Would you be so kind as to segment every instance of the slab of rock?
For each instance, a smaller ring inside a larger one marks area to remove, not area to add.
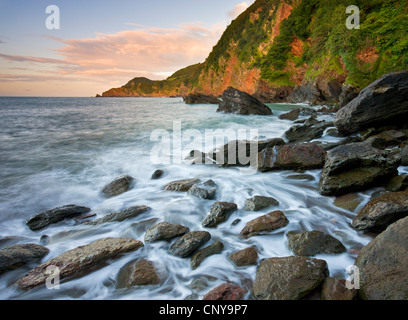
[[[358,96],[348,104],[337,112],[334,123],[339,131],[346,134],[350,134],[371,127],[375,127],[379,125],[399,123],[408,117],[408,70],[403,70],[386,74],[362,90]]]
[[[191,267],[193,270],[197,268],[206,258],[212,255],[221,253],[221,252],[224,248],[223,242],[217,242],[207,247],[198,250],[191,258],[190,263]]]
[[[186,179],[182,180],[179,180],[171,182],[163,186],[163,190],[169,191],[173,191],[186,192],[194,185],[200,182],[200,180],[198,179]]]
[[[202,183],[198,183],[194,185],[189,189],[187,194],[195,196],[202,199],[208,199],[210,200],[215,198],[217,189],[218,189],[217,186],[213,180],[208,180]]]
[[[294,120],[298,119],[299,116],[311,116],[316,114],[317,113],[314,109],[308,108],[296,108],[298,109],[294,109],[287,113],[279,115],[279,119],[288,120],[294,121]]]
[[[258,153],[266,148],[272,148],[275,146],[281,146],[285,144],[284,140],[280,138],[274,138],[266,140],[258,141],[238,140],[230,141],[225,145],[219,148],[214,149],[213,151],[209,153],[210,158],[216,161],[217,165],[224,167],[247,166],[251,165],[256,163]]]
[[[326,128],[333,126],[333,122],[328,122],[322,121],[324,122],[312,123],[307,123],[306,121],[304,125],[296,125],[292,127],[287,131],[286,130],[285,135],[289,142],[306,142],[315,139],[321,138]]]
[[[104,223],[115,222],[122,222],[122,221],[136,217],[145,212],[149,210],[150,210],[150,208],[146,206],[134,206],[118,212],[113,212],[108,214],[101,218],[91,221],[85,223],[85,224],[94,225],[99,225]]]
[[[26,224],[31,230],[36,231],[44,228],[51,224],[57,223],[66,219],[73,218],[89,212],[92,210],[86,207],[70,204],[72,205],[67,205],[48,210],[32,217],[26,221]]]
[[[408,215],[408,190],[400,192],[389,192],[370,200],[354,219],[352,224],[355,229],[362,231],[382,231],[388,227],[392,223]]]
[[[148,242],[163,241],[167,241],[172,239],[175,237],[180,236],[185,234],[189,231],[188,227],[176,224],[172,224],[167,222],[161,222],[151,227],[146,231],[144,239],[146,243]]]
[[[258,254],[255,248],[251,247],[245,249],[233,252],[229,257],[230,260],[233,261],[236,266],[240,267],[244,266],[257,265],[258,259]]]
[[[134,180],[134,178],[128,175],[125,175],[118,177],[104,186],[101,191],[106,197],[113,197],[121,194],[128,191],[131,187]]]
[[[300,256],[312,256],[320,254],[337,254],[341,253],[346,252],[346,248],[344,246],[340,241],[325,233],[318,231],[313,231],[309,232],[298,233],[294,232],[290,232],[287,234],[288,240],[288,244],[290,249],[295,255]]]
[[[326,152],[321,146],[313,143],[305,143],[303,144],[287,145],[271,148],[267,148],[260,152],[258,156],[258,171],[264,172],[274,170],[298,170],[300,169],[305,170],[322,168],[325,160]]]
[[[182,236],[173,243],[170,248],[169,252],[171,255],[178,256],[183,258],[187,257],[191,255],[205,243],[211,239],[211,234],[205,231],[192,231]]]
[[[209,214],[207,216],[202,223],[203,226],[209,228],[215,228],[221,223],[227,220],[232,213],[238,209],[237,205],[233,203],[225,202],[216,202],[212,207]]]
[[[183,97],[183,101],[187,104],[219,104],[220,102],[220,100],[216,97],[199,93],[192,93],[187,96]]]
[[[160,283],[160,277],[156,270],[153,262],[142,258],[131,262],[122,267],[118,275],[116,286],[116,288],[128,288],[134,286],[156,285]]]
[[[362,200],[358,194],[356,193],[350,193],[337,197],[334,201],[334,205],[340,208],[354,212],[354,210],[358,207]]]
[[[402,130],[387,130],[378,134],[372,135],[364,141],[368,144],[376,148],[383,149],[398,146],[402,143],[401,142],[407,139],[407,134]]]
[[[244,115],[271,115],[273,114],[270,108],[264,104],[254,97],[246,93],[231,87],[223,92],[222,100],[219,104],[218,112],[232,113]]]
[[[357,289],[348,289],[346,286],[346,279],[338,279],[331,277],[326,277],[322,285],[321,294],[321,300],[333,300],[337,301],[350,300],[354,300],[357,296]]]
[[[392,224],[365,247],[361,250],[354,264],[359,268],[360,282],[359,297],[368,300],[408,300],[408,256],[407,252],[408,244],[408,216]]]
[[[259,300],[298,300],[305,296],[319,286],[329,274],[327,263],[323,260],[306,257],[283,257],[281,258],[271,258],[262,260],[258,267],[255,280],[253,286],[253,296]]]
[[[39,261],[49,253],[49,249],[43,246],[35,244],[19,244],[11,245],[0,250],[0,275],[5,272],[11,270],[18,268],[34,261]]]
[[[330,196],[334,195],[337,196],[352,192],[356,192],[365,190],[382,184],[384,181],[397,174],[397,169],[400,163],[401,159],[398,154],[387,151],[379,150],[363,143],[353,143],[337,147],[327,152],[325,164],[322,173],[319,185],[319,192],[323,195]]]
[[[77,248],[68,251],[59,256],[48,261],[36,267],[30,271],[22,278],[16,282],[20,289],[27,290],[45,284],[49,275],[45,272],[49,266],[53,266],[59,268],[59,275],[61,280],[68,278],[77,278],[91,271],[103,267],[105,262],[118,256],[123,253],[134,251],[142,247],[143,243],[137,240],[122,238],[105,238]]]
[[[247,290],[240,287],[239,285],[231,283],[224,283],[219,286],[213,289],[209,292],[203,297],[203,300],[219,300],[217,301],[224,300],[243,300],[248,291]]]
[[[287,225],[289,221],[282,211],[274,211],[250,221],[246,225],[239,234],[245,238],[247,238],[258,235],[258,234],[272,231],[283,227]]]
[[[279,202],[275,199],[273,197],[259,196],[255,196],[251,198],[246,200],[244,205],[244,209],[250,211],[258,211],[271,206],[278,206]]]

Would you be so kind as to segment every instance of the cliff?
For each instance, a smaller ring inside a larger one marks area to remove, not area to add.
[[[191,92],[209,94],[217,96],[222,94],[227,87],[231,86],[254,95],[265,102],[288,101],[297,102],[307,100],[313,103],[327,102],[337,103],[344,88],[362,88],[386,73],[408,68],[408,4],[405,0],[391,0],[387,1],[373,0],[258,0],[228,26],[221,38],[204,63],[182,69],[166,80],[158,81],[136,78],[123,87],[105,92],[102,96],[160,96],[185,95]],[[346,19],[351,15],[346,13],[346,8],[350,5],[357,5],[360,10],[360,29],[346,29]]]

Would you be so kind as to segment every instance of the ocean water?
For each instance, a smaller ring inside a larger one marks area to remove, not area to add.
[[[191,165],[181,160],[193,149],[209,151],[225,142],[224,135],[228,133],[229,138],[264,139],[284,136],[284,132],[294,124],[290,121],[278,119],[278,115],[304,105],[270,104],[274,116],[245,116],[217,113],[215,105],[187,105],[179,98],[0,98],[0,237],[14,237],[13,243],[41,243],[41,236],[47,236],[50,252],[41,262],[46,261],[68,250],[107,237],[126,237],[143,241],[145,230],[156,223],[164,221],[188,226],[191,231],[206,230],[213,235],[209,243],[223,241],[224,249],[221,254],[208,257],[195,271],[190,268],[190,260],[171,256],[168,252],[171,243],[162,242],[147,244],[136,252],[126,254],[102,268],[78,279],[62,282],[58,291],[42,287],[25,292],[17,289],[14,283],[32,268],[35,263],[0,275],[0,299],[106,299],[167,300],[200,299],[206,292],[226,281],[234,282],[250,290],[256,274],[256,266],[237,267],[227,258],[232,252],[252,246],[257,248],[260,259],[293,255],[288,248],[285,233],[294,230],[320,230],[337,238],[350,250],[362,247],[372,240],[370,236],[359,233],[351,227],[351,221],[356,214],[333,206],[334,197],[322,197],[317,190],[321,170],[311,170],[304,173],[314,176],[314,181],[288,179],[293,171],[261,173],[248,172],[239,168],[222,168],[212,165]],[[25,224],[28,218],[49,209],[66,204],[76,204],[90,207],[98,217],[136,205],[147,205],[153,209],[133,219],[96,226],[86,226],[69,219],[33,233]],[[118,272],[126,263],[141,257],[152,260],[161,277],[161,285],[116,289]],[[288,226],[270,233],[246,239],[239,238],[239,233],[248,221],[277,209],[284,211],[290,222]],[[218,186],[216,200],[203,200],[183,193],[163,191],[162,187],[168,182],[187,178],[212,179]],[[228,220],[214,229],[204,229],[201,224],[215,201],[235,202],[239,209]],[[337,255],[320,255],[315,257],[327,260],[331,276],[347,278],[346,268],[354,263],[355,256],[352,251]],[[106,183],[123,174],[128,174],[135,178],[134,188],[114,198],[106,198],[99,192]],[[272,196],[280,202],[279,206],[256,212],[243,211],[244,201],[255,195]],[[165,175],[159,180],[150,180],[155,169],[164,169]],[[191,283],[197,279],[205,280],[204,288],[196,289]],[[373,189],[361,194],[362,206],[368,201]],[[339,139],[324,135],[319,141],[330,142]],[[167,138],[171,143],[167,149],[162,147]],[[241,219],[240,223],[232,225],[235,219]],[[249,292],[246,298],[251,299]]]

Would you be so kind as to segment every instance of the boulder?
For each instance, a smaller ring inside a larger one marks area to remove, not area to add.
[[[209,228],[214,228],[219,224],[227,220],[232,213],[238,209],[237,205],[233,203],[225,202],[216,202],[212,207],[209,214],[207,216],[202,223],[203,226]]]
[[[353,227],[361,231],[382,231],[392,223],[408,215],[408,190],[400,192],[389,192],[379,196],[369,201],[354,219],[352,223]]]
[[[217,186],[213,180],[208,180],[202,183],[198,183],[192,186],[188,191],[187,195],[192,195],[202,199],[214,199],[216,195]]]
[[[128,175],[125,175],[118,177],[104,186],[101,191],[106,197],[113,197],[121,194],[128,191],[131,187],[134,180],[134,178]]]
[[[247,93],[241,91],[231,87],[224,91],[222,99],[217,110],[219,112],[232,113],[244,115],[271,115],[273,114],[270,108],[261,102],[257,99]]]
[[[244,298],[248,291],[247,290],[242,288],[236,284],[230,283],[224,283],[219,286],[213,289],[205,295],[204,294],[203,300],[214,300],[218,301],[223,300],[244,300]]]
[[[407,252],[408,244],[408,216],[392,224],[361,250],[354,264],[359,268],[360,282],[359,296],[363,299],[370,300],[408,300],[408,256]]]
[[[49,249],[40,245],[29,243],[31,244],[19,244],[11,245],[0,250],[0,275],[5,272],[11,270],[15,269],[32,262],[37,262],[41,260],[45,256],[49,253]]]
[[[211,234],[205,231],[192,231],[182,236],[173,243],[170,248],[169,252],[171,255],[178,256],[183,258],[187,257],[191,255],[200,247],[211,239]]]
[[[144,238],[145,242],[166,241],[173,239],[174,237],[181,236],[185,234],[189,231],[188,227],[176,224],[171,224],[167,222],[161,222],[149,228],[146,232]]]
[[[356,192],[368,189],[382,184],[384,181],[397,174],[397,169],[400,163],[400,159],[399,155],[388,151],[383,151],[372,147],[362,142],[363,143],[353,143],[339,146],[327,152],[325,164],[323,168],[319,185],[319,190],[322,195],[333,196],[337,196],[352,192]]]
[[[298,300],[305,296],[319,286],[329,274],[328,267],[326,261],[318,259],[314,259],[309,257],[294,257],[289,257],[271,258],[262,260],[258,267],[255,280],[253,286],[253,297],[259,300]]]
[[[171,182],[163,186],[163,190],[169,191],[173,191],[186,192],[194,185],[200,182],[200,180],[198,179],[183,179],[185,180],[180,180]]]
[[[290,129],[285,132],[285,136],[289,143],[298,142],[307,142],[316,139],[321,138],[326,128],[333,126],[333,123],[325,121],[315,123],[317,122],[306,121],[305,124],[292,126]]]
[[[59,268],[60,281],[66,278],[76,278],[81,276],[90,271],[98,269],[104,266],[107,261],[117,257],[123,253],[134,251],[143,246],[142,242],[136,240],[123,238],[106,238],[95,241],[90,244],[67,251],[61,255],[50,260],[36,267],[30,271],[16,283],[20,289],[27,290],[45,284],[49,276],[47,273],[47,267],[52,266]]]
[[[289,120],[293,121],[297,119],[301,116],[311,116],[316,114],[317,113],[314,109],[308,108],[296,108],[298,109],[294,109],[287,113],[279,115],[279,119],[285,120]]]
[[[338,279],[331,277],[326,277],[322,285],[321,294],[321,300],[333,300],[337,301],[354,300],[357,296],[357,289],[348,289],[346,286],[346,279]]]
[[[36,231],[44,228],[51,224],[57,223],[66,219],[73,218],[89,212],[92,210],[86,207],[70,204],[72,205],[67,205],[55,208],[44,212],[34,216],[30,218],[26,221],[26,225],[33,231]]]
[[[337,112],[334,123],[339,131],[345,134],[350,134],[371,127],[375,127],[379,125],[392,124],[398,124],[405,121],[408,114],[408,70],[404,70],[390,73],[383,76],[362,90],[358,96],[348,104]]]
[[[142,205],[143,206],[134,206],[118,212],[113,212],[108,214],[101,218],[91,221],[85,223],[85,224],[90,225],[99,225],[104,223],[115,222],[122,222],[122,221],[136,217],[145,212],[149,210],[150,210],[150,208]]]
[[[322,168],[324,164],[326,153],[321,146],[311,143],[303,143],[305,144],[286,145],[278,147],[265,149],[258,154],[258,170],[264,172],[274,170],[305,170]]]
[[[160,283],[160,277],[155,268],[153,262],[142,258],[131,262],[122,267],[118,275],[117,279],[116,288],[120,289],[123,288],[128,288],[134,286],[156,285]]]
[[[240,267],[244,266],[257,265],[258,259],[258,255],[257,251],[254,247],[250,247],[245,249],[233,252],[229,257],[230,260],[233,261],[236,266]]]
[[[342,253],[346,251],[346,249],[342,243],[338,240],[327,234],[319,231],[313,231],[309,232],[298,233],[294,232],[290,232],[287,234],[289,247],[292,252],[298,256],[312,256],[320,254],[337,254]]]
[[[258,234],[272,231],[283,227],[287,225],[289,221],[282,211],[274,211],[269,213],[265,215],[249,221],[239,234],[245,238],[247,238],[258,235]]]
[[[388,130],[382,132],[378,134],[372,135],[365,140],[366,143],[376,148],[383,149],[385,149],[391,147],[400,146],[401,142],[407,139],[407,135],[404,131],[400,130]]]
[[[209,155],[211,159],[215,160],[218,165],[224,167],[243,166],[247,166],[255,163],[258,153],[266,148],[272,148],[275,146],[280,146],[285,144],[284,140],[280,138],[273,138],[268,140],[260,141],[234,140],[229,142],[225,145],[219,148],[214,149]]]
[[[224,247],[223,243],[218,241],[218,242],[204,248],[198,250],[191,258],[190,263],[191,267],[193,270],[197,268],[206,258],[212,255],[219,254],[224,248]]]
[[[220,100],[216,97],[199,93],[192,93],[187,96],[183,97],[183,101],[187,104],[219,104],[220,102]]]
[[[250,211],[258,211],[271,206],[278,206],[279,202],[275,199],[272,197],[259,196],[255,196],[251,198],[246,200],[244,205],[244,209]]]

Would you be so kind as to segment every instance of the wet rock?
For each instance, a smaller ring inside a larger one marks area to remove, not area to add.
[[[271,258],[262,260],[258,267],[253,287],[253,296],[259,300],[298,300],[305,296],[319,286],[329,274],[326,261],[307,257],[283,257],[281,258]]]
[[[258,259],[258,254],[255,248],[251,247],[245,249],[233,252],[229,257],[229,259],[233,261],[235,265],[239,267],[244,266],[257,265]]]
[[[203,300],[243,300],[246,294],[247,294],[247,290],[242,288],[236,284],[230,283],[224,283],[219,286],[213,289],[209,292],[203,297]]]
[[[400,162],[400,158],[398,154],[380,150],[372,147],[364,143],[353,143],[351,144],[343,145],[335,148],[327,152],[325,164],[322,173],[319,185],[319,190],[321,194],[330,196],[335,195],[337,196],[352,192],[362,191],[382,184],[387,179],[395,175]]]
[[[229,142],[225,145],[212,151],[209,155],[218,165],[223,167],[246,166],[256,163],[256,160],[258,153],[266,148],[272,148],[275,146],[280,146],[285,144],[284,140],[280,138],[273,138],[268,140],[258,141],[236,140]]]
[[[333,126],[333,122],[326,122],[326,121],[315,123],[317,122],[308,122],[306,121],[304,125],[296,125],[292,127],[287,131],[286,130],[285,135],[289,142],[306,142],[315,139],[321,138],[326,128]]]
[[[6,236],[4,237],[0,237],[0,248],[1,248],[15,244],[21,242],[28,240],[24,237],[16,236]]]
[[[338,279],[331,277],[326,277],[322,285],[321,294],[321,300],[334,300],[338,301],[343,300],[354,300],[357,296],[357,289],[347,289],[346,284],[346,279]]]
[[[400,131],[394,130],[389,130],[381,132],[381,133],[370,136],[369,138],[365,140],[366,143],[376,148],[383,149],[385,149],[391,147],[400,146],[401,142],[407,139],[407,136],[405,132],[401,130]]]
[[[219,104],[218,112],[232,113],[244,115],[271,115],[273,114],[270,108],[261,102],[257,99],[247,93],[241,91],[231,87],[223,92],[222,100]]]
[[[402,149],[400,155],[402,160],[401,163],[402,166],[408,166],[408,145],[405,145]]]
[[[116,288],[128,288],[134,286],[156,285],[160,283],[160,277],[156,270],[153,262],[142,258],[143,259],[138,259],[127,264],[123,267],[121,269],[119,272],[116,285]]]
[[[326,143],[318,144],[326,151],[328,151],[333,149],[337,147],[342,145],[354,143],[359,142],[363,142],[363,141],[360,137],[354,136],[349,136],[351,137],[346,137],[346,138],[341,140],[341,141],[330,143]],[[315,142],[313,143],[317,143],[319,142]]]
[[[301,169],[305,170],[322,168],[324,164],[326,152],[322,147],[312,143],[307,143],[303,144],[287,145],[273,148],[267,148],[258,154],[258,170],[264,172],[274,170],[297,170]]]
[[[258,235],[258,234],[272,231],[283,227],[287,225],[289,221],[282,211],[274,211],[262,216],[248,222],[241,232],[240,235],[247,238]]]
[[[180,180],[171,182],[167,184],[163,187],[163,190],[169,191],[173,191],[186,192],[194,185],[200,182],[200,180],[198,179],[183,179],[185,180]]]
[[[319,231],[312,231],[310,232],[297,233],[295,232],[289,232],[287,235],[289,243],[289,248],[295,255],[300,256],[312,256],[320,254],[337,254],[342,253],[346,251],[346,249],[342,243],[338,240],[329,235]]]
[[[166,241],[170,240],[175,237],[183,235],[189,231],[189,228],[181,225],[175,224],[171,224],[167,222],[161,222],[151,227],[146,231],[144,239],[146,243],[149,242],[162,241]]]
[[[206,258],[212,255],[219,254],[224,248],[224,246],[222,242],[217,242],[213,244],[204,248],[198,250],[191,258],[190,263],[191,267],[193,270],[197,268]]]
[[[113,212],[108,214],[101,218],[91,221],[85,223],[85,224],[90,225],[99,225],[104,223],[115,222],[122,222],[122,221],[136,217],[145,212],[149,210],[150,210],[150,208],[146,206],[134,206],[118,212]]]
[[[251,198],[246,200],[244,205],[244,209],[250,211],[258,211],[271,206],[278,206],[279,202],[275,199],[272,197],[259,196],[255,196]]]
[[[33,217],[27,220],[26,224],[31,230],[36,231],[44,228],[51,224],[57,223],[66,219],[73,218],[89,212],[92,210],[86,207],[70,204],[72,205],[67,205],[48,210]]]
[[[342,196],[337,197],[334,201],[334,205],[343,209],[348,210],[354,212],[354,211],[358,206],[361,202],[362,200],[358,194],[354,193],[350,193]]]
[[[77,278],[91,271],[103,267],[105,262],[111,259],[118,257],[120,254],[136,250],[143,246],[143,243],[137,240],[121,238],[105,238],[77,248],[68,251],[59,256],[48,261],[36,267],[27,273],[24,277],[17,281],[17,284],[20,289],[27,290],[44,284],[49,276],[46,271],[49,266],[54,266],[59,268],[60,276],[61,280],[68,278]]]
[[[405,120],[408,114],[408,71],[404,70],[386,74],[362,90],[358,96],[348,104],[337,112],[334,123],[339,131],[345,134],[350,134],[371,127],[375,127],[379,125],[392,124],[400,123]]]
[[[297,180],[302,180],[313,181],[315,180],[314,176],[307,174],[294,174],[296,175],[291,175],[287,176],[288,179]]]
[[[164,171],[159,169],[157,170],[152,174],[151,179],[154,180],[160,179],[164,173]]]
[[[387,226],[396,221],[407,216],[408,214],[408,190],[400,192],[390,192],[382,195],[372,200],[370,200],[354,219],[352,224],[355,229],[362,231],[381,231],[388,227]]]
[[[14,244],[16,245],[11,245],[0,250],[0,274],[1,274],[7,271],[15,269],[27,264],[35,261],[39,261],[45,256],[49,253],[49,249],[40,245],[34,244]]]
[[[134,178],[128,175],[124,175],[115,179],[104,186],[101,191],[105,196],[109,197],[113,197],[121,194],[128,191],[131,187],[134,180]]]
[[[216,97],[199,93],[192,93],[187,96],[183,97],[183,101],[187,104],[219,104],[220,102],[220,100]]]
[[[279,116],[279,119],[288,120],[294,121],[295,120],[299,118],[297,117],[304,116],[311,116],[316,114],[317,113],[314,109],[308,108],[296,108],[298,109],[294,109],[287,113],[283,114]]]
[[[359,297],[367,300],[408,300],[408,257],[407,253],[408,243],[408,216],[392,224],[365,247],[361,250],[354,264],[359,268],[360,280],[360,284]]]
[[[188,191],[188,195],[192,195],[198,197],[202,199],[214,199],[216,195],[217,186],[213,180],[208,180],[202,183],[198,183],[192,186]]]
[[[233,203],[223,202],[216,202],[212,207],[209,214],[207,216],[202,223],[203,226],[209,228],[214,228],[219,224],[227,220],[232,213],[238,209],[237,205]]]
[[[408,188],[408,175],[404,174],[402,175],[400,175],[393,177],[387,181],[386,182],[384,186],[387,191],[394,192],[402,191]]]
[[[169,252],[171,255],[178,256],[183,258],[187,257],[191,255],[200,247],[211,239],[210,233],[203,231],[192,231],[182,236],[173,243],[170,248]]]

